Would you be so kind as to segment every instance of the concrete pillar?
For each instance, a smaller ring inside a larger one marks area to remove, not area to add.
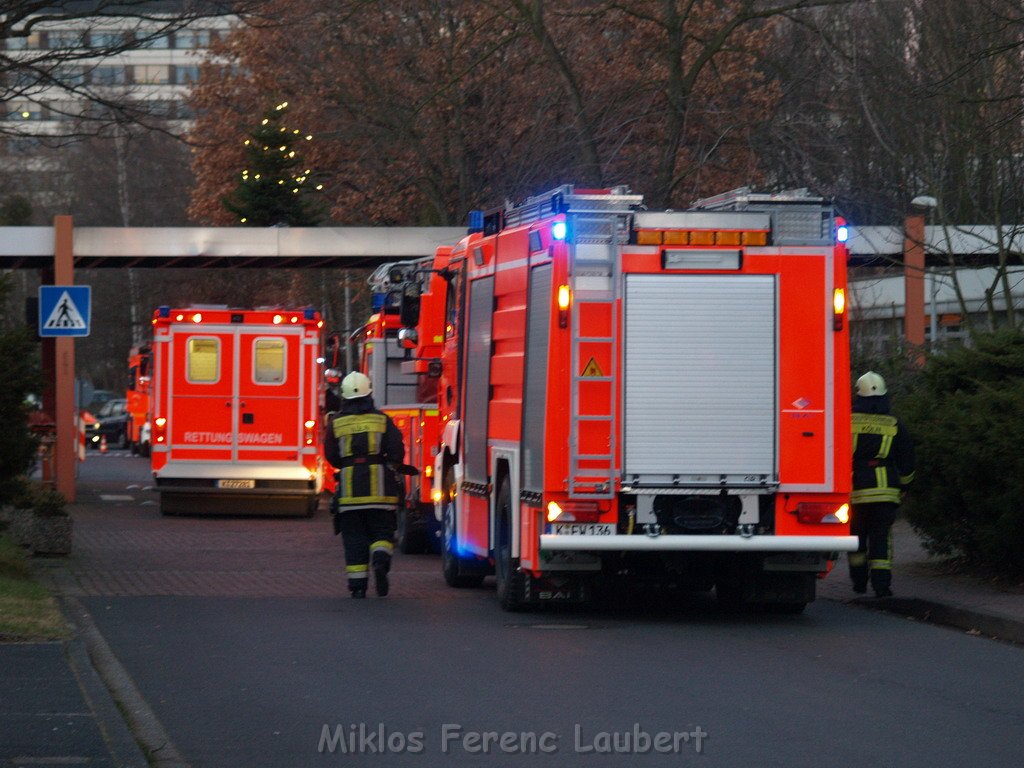
[[[924,290],[925,256],[924,242],[925,232],[925,215],[914,213],[905,218],[903,255],[904,263],[905,295],[904,312],[904,337],[909,347],[915,350],[914,358],[921,365],[924,361],[925,323],[926,323]]]

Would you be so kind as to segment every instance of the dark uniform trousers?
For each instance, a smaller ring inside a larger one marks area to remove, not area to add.
[[[855,590],[859,592],[866,591],[869,579],[873,590],[877,593],[889,590],[892,579],[892,526],[895,521],[898,507],[896,503],[888,502],[853,504],[851,533],[859,538],[859,550],[848,555],[850,576]]]
[[[392,542],[396,528],[396,514],[394,510],[386,509],[369,508],[343,511],[338,513],[338,521],[345,554],[346,566],[346,573],[350,590],[367,589],[370,563],[376,568],[388,573],[394,546]]]

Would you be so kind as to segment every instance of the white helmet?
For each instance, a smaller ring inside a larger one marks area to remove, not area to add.
[[[880,396],[887,394],[886,384],[882,376],[872,371],[868,371],[859,378],[856,383],[856,391],[858,395],[863,397]]]
[[[342,398],[347,399],[354,399],[370,395],[372,391],[371,381],[367,376],[359,372],[351,372],[342,380],[340,390]]]

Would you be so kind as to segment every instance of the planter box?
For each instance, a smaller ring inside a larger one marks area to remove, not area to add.
[[[7,523],[6,533],[13,543],[29,549],[32,554],[55,555],[70,555],[72,544],[72,519],[68,516],[55,516],[41,517],[34,514],[33,510],[5,508],[0,511],[0,518]]]
[[[0,516],[7,524],[6,534],[13,543],[19,546],[31,548],[34,539],[35,525],[35,518],[32,510],[20,509],[7,507],[0,511]]]
[[[36,516],[33,537],[32,548],[34,554],[53,555],[69,555],[72,547],[72,518],[68,516],[52,516],[44,517]]]

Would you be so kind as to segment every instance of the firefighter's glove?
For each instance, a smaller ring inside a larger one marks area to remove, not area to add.
[[[341,523],[340,510],[337,496],[332,496],[331,499],[329,509],[332,520],[332,523],[334,535],[338,535],[341,531]]]

